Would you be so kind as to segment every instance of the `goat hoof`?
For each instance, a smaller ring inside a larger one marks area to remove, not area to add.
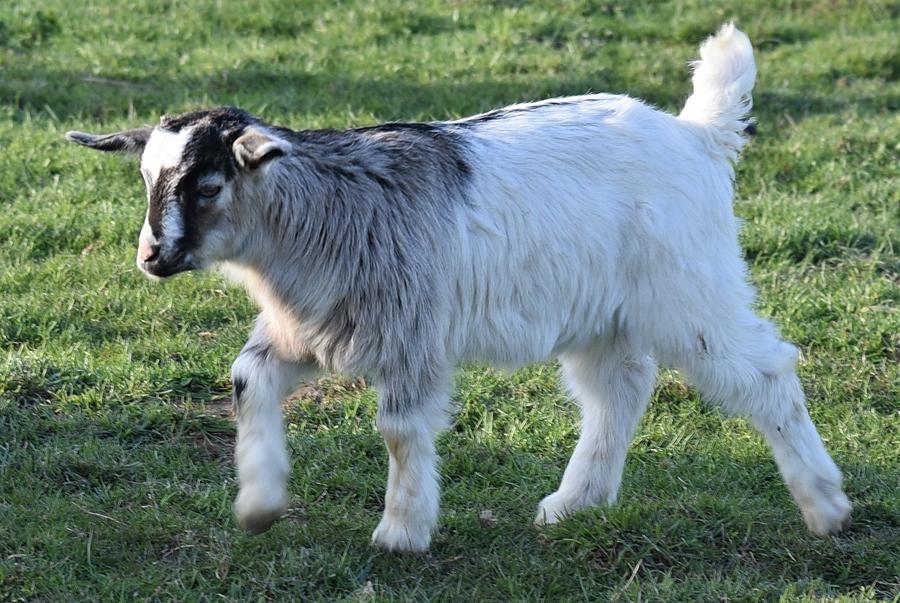
[[[282,513],[280,509],[279,511],[266,513],[258,513],[243,517],[238,517],[237,522],[240,528],[249,534],[254,535],[260,534],[270,529],[273,524],[280,518]]]
[[[850,523],[851,504],[838,484],[828,480],[819,478],[801,490],[798,497],[795,488],[795,495],[799,502],[804,519],[809,531],[818,536],[827,536],[835,534],[847,528]]]
[[[431,537],[431,530],[427,527],[410,525],[402,522],[395,518],[384,516],[373,533],[372,538],[372,544],[388,552],[403,552],[422,553],[428,550]]]
[[[539,504],[537,514],[533,523],[537,526],[553,525],[570,515],[580,507],[568,500],[557,492],[546,496]]]
[[[242,490],[235,501],[234,508],[236,521],[239,527],[250,534],[256,535],[267,531],[280,518],[286,507],[285,497],[280,496],[261,501],[255,500],[253,496]]]

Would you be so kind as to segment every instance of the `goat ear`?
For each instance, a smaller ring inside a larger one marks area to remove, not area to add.
[[[237,138],[233,144],[233,151],[237,162],[242,168],[253,170],[258,168],[267,162],[279,156],[286,155],[291,147],[288,143],[259,129],[253,128],[247,128],[241,136]]]
[[[101,151],[114,152],[123,152],[138,156],[142,154],[152,131],[150,127],[133,129],[106,135],[97,135],[76,131],[70,131],[65,134],[66,139],[81,145]]]

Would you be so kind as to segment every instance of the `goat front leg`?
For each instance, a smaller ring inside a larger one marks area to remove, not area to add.
[[[384,515],[371,537],[374,544],[389,551],[423,552],[428,549],[432,534],[437,526],[439,507],[439,480],[434,438],[446,426],[448,419],[449,391],[443,388],[427,388],[405,393],[387,388],[381,391],[377,421],[377,426],[385,441],[389,454],[389,470]]]
[[[259,324],[235,361],[232,368],[233,397],[237,426],[236,464],[240,489],[234,504],[235,517],[240,528],[254,534],[264,532],[280,517],[287,505],[287,480],[290,466],[286,445],[281,406],[281,402],[302,379],[314,376],[317,372],[316,367],[310,364],[284,361],[277,356],[264,329]]]

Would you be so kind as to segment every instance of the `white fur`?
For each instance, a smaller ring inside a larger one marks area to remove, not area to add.
[[[437,524],[439,500],[437,461],[433,439],[437,431],[415,417],[410,421],[387,420],[382,415],[377,423],[389,450],[389,472],[384,514],[372,537],[373,542],[388,550],[404,550],[420,552],[427,550],[433,531]]]
[[[234,508],[238,523],[252,532],[262,531],[281,515],[287,504],[286,482],[290,466],[287,452],[280,401],[289,393],[299,380],[311,378],[318,373],[314,367],[282,362],[270,354],[250,352],[239,355],[232,367],[232,379],[234,383],[242,382],[246,384],[242,397],[235,404],[238,432],[236,451],[237,472],[241,487]]]
[[[289,469],[289,461],[286,454],[281,410],[279,404],[282,394],[266,366],[251,356],[244,355],[237,358],[232,369],[236,379],[240,378],[253,380],[246,390],[253,397],[245,400],[237,407],[238,439],[236,450],[237,471],[242,487],[235,505],[235,511],[239,521],[243,523],[253,516],[278,516],[286,505],[287,497],[285,484]]]
[[[750,94],[754,84],[756,73],[753,51],[749,38],[732,24],[727,24],[714,36],[705,41],[700,48],[700,60],[694,63],[693,93],[688,99],[679,117],[683,120],[713,126],[710,133],[728,158],[734,161],[745,140],[739,135],[743,127],[743,120],[753,106]]]
[[[652,392],[656,375],[656,366],[652,359],[633,350],[627,340],[606,341],[592,347],[564,354],[561,359],[566,380],[582,411],[582,432],[558,490],[544,499],[539,506],[536,524],[554,523],[566,515],[585,507],[600,504],[612,504],[616,500],[628,446]]]
[[[851,509],[840,487],[840,476],[809,419],[794,369],[796,350],[780,340],[774,326],[751,313],[753,298],[737,241],[738,223],[731,210],[733,163],[744,141],[742,133],[756,71],[747,37],[729,25],[703,45],[694,76],[695,91],[678,119],[627,97],[602,95],[538,102],[535,108],[485,123],[476,130],[478,203],[461,210],[458,253],[448,266],[457,296],[448,330],[448,349],[456,360],[482,360],[514,367],[559,355],[583,414],[582,434],[559,490],[542,501],[536,522],[551,522],[584,506],[615,500],[628,442],[651,393],[654,373],[651,356],[680,369],[710,399],[732,413],[750,416],[772,447],[781,470],[813,533],[826,534],[841,528]]]
[[[450,266],[457,294],[448,331],[448,347],[456,360],[484,360],[513,367],[559,355],[583,414],[582,434],[558,491],[542,500],[536,522],[552,522],[581,507],[615,501],[628,443],[652,391],[654,372],[651,356],[680,369],[710,399],[732,413],[750,416],[772,447],[781,470],[813,533],[826,534],[841,529],[851,511],[838,472],[810,421],[794,370],[796,350],[780,340],[774,326],[751,313],[753,296],[737,240],[738,223],[731,210],[733,162],[744,142],[742,134],[756,70],[747,36],[729,25],[703,45],[694,78],[695,90],[678,119],[627,97],[600,95],[562,100],[583,102],[521,113],[485,123],[478,131],[478,204],[463,210],[459,220],[460,244]]]

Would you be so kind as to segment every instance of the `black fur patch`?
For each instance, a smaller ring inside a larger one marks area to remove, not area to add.
[[[394,188],[394,183],[389,179],[385,177],[377,172],[370,170],[366,170],[364,173],[365,177],[372,181],[377,183],[381,188],[386,190],[390,190]]]
[[[184,237],[181,246],[185,249],[193,249],[199,246],[203,217],[199,202],[198,184],[201,178],[207,174],[218,173],[223,175],[226,181],[233,180],[237,170],[230,145],[225,142],[226,133],[219,129],[217,125],[203,123],[197,125],[185,147],[181,162],[182,174],[175,188],[175,193],[181,205],[183,219]]]
[[[181,161],[177,167],[163,169],[154,183],[150,195],[148,220],[153,234],[159,238],[166,236],[161,230],[162,217],[170,204],[176,205],[172,210],[180,212],[183,228],[183,238],[175,243],[176,247],[184,252],[197,248],[200,243],[200,234],[203,229],[203,213],[199,206],[198,182],[204,175],[215,173],[222,174],[226,181],[233,179],[237,170],[231,147],[234,141],[248,126],[259,122],[241,109],[226,107],[210,110],[197,111],[174,117],[164,117],[160,127],[165,130],[177,133],[188,126],[194,128],[185,146]]]
[[[702,333],[699,333],[697,337],[698,337],[698,341],[700,345],[701,349],[704,354],[708,354],[709,352],[708,346],[706,341]]]
[[[160,128],[176,133],[180,132],[184,127],[195,126],[204,122],[214,127],[221,132],[239,132],[228,142],[233,142],[247,126],[259,123],[257,119],[242,109],[231,107],[220,107],[216,108],[195,111],[172,117],[166,116],[162,118]]]
[[[506,118],[511,116],[538,111],[550,107],[570,106],[582,103],[595,102],[600,99],[583,98],[578,100],[556,100],[527,105],[521,107],[497,109],[471,118],[467,118],[453,125],[464,127],[469,127]]]
[[[254,355],[262,360],[266,360],[272,352],[272,348],[267,345],[255,344],[246,347],[241,351],[241,355]]]
[[[246,380],[240,377],[236,377],[233,383],[233,399],[235,404],[238,404],[241,398],[242,394],[246,388],[247,384]]]
[[[235,414],[239,414],[242,404],[242,395],[246,389],[247,383],[245,379],[240,377],[236,377],[233,382],[232,403],[232,407]]]

